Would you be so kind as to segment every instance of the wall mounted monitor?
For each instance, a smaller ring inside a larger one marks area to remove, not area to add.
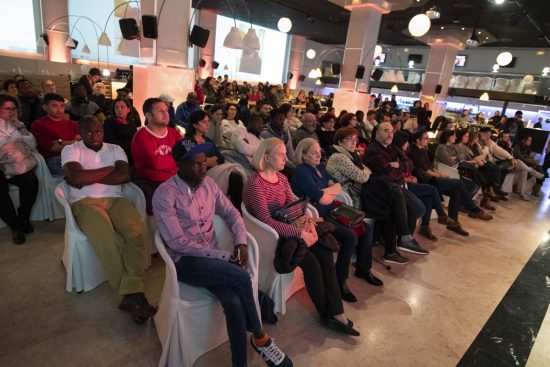
[[[457,67],[464,67],[466,63],[467,59],[467,56],[465,55],[457,55],[455,59],[454,66]]]

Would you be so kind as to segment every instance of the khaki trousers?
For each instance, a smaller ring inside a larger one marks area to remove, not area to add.
[[[88,198],[80,200],[72,205],[72,211],[80,229],[87,236],[95,250],[104,271],[112,288],[118,291],[120,295],[143,292],[144,272],[145,265],[143,231],[140,215],[133,205],[125,198]],[[121,248],[117,247],[116,233],[123,237],[124,242]]]

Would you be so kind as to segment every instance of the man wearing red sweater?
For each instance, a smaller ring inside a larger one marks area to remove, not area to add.
[[[31,126],[31,133],[36,137],[38,151],[43,155],[50,171],[52,175],[63,176],[64,174],[61,164],[61,152],[65,145],[69,145],[80,139],[80,133],[78,124],[74,121],[64,119],[64,113],[65,103],[63,96],[53,93],[49,93],[44,96],[43,107],[48,115],[33,122]]]
[[[148,215],[152,215],[152,198],[155,191],[159,185],[177,173],[178,170],[171,153],[173,147],[182,137],[177,130],[168,126],[169,120],[169,111],[168,106],[165,102],[158,98],[148,98],[143,105],[143,111],[146,118],[146,125],[135,134],[132,142],[131,149],[136,177],[132,180],[144,193],[146,201],[146,209]]]

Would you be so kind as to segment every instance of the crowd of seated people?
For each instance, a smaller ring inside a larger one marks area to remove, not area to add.
[[[70,186],[69,200],[77,223],[92,243],[111,286],[122,296],[119,308],[130,313],[138,324],[156,313],[143,294],[143,235],[138,214],[121,193],[121,184],[133,181],[144,193],[147,214],[154,217],[178,272],[178,281],[209,289],[220,300],[225,311],[234,366],[246,359],[246,330],[253,333],[251,344],[271,366],[290,366],[290,360],[263,331],[253,300],[250,279],[243,267],[247,265],[246,229],[240,214],[241,202],[250,214],[274,229],[282,240],[295,239],[304,247],[297,267],[302,268],[307,292],[324,327],[354,337],[360,332],[346,316],[343,303],[358,300],[347,284],[353,253],[357,252],[354,275],[377,287],[384,284],[372,271],[373,248],[378,242],[384,246],[383,262],[404,265],[410,261],[399,251],[417,255],[429,255],[422,242],[439,240],[430,227],[432,209],[437,213],[437,222],[456,234],[467,236],[461,211],[469,217],[489,221],[496,202],[510,199],[501,187],[506,174],[515,174],[518,197],[528,201],[528,180],[536,181],[532,194],[537,195],[550,167],[535,160],[530,146],[532,139],[524,130],[520,114],[503,125],[499,141],[492,140],[493,129],[503,121],[494,116],[494,125],[470,126],[463,116],[457,121],[458,129],[442,115],[430,126],[431,110],[417,102],[410,111],[399,111],[395,97],[355,112],[341,111],[338,117],[328,108],[322,111],[312,92],[299,91],[294,98],[287,85],[250,84],[209,77],[174,110],[171,98],[147,98],[142,107],[145,120],[143,126],[125,88],[119,90],[117,99],[107,100],[96,70],[91,70],[74,88],[70,101],[55,92],[55,83],[42,82],[43,94],[37,94],[28,80],[7,81],[0,96],[0,144],[2,151],[0,186],[0,217],[12,230],[14,243],[20,244],[33,229],[29,219],[39,183],[32,168],[11,175],[4,152],[17,141],[29,151],[36,149],[43,155],[52,174],[62,176]],[[338,243],[337,251],[320,246],[319,219],[305,215],[295,222],[286,222],[276,215],[280,209],[296,201],[296,197],[308,197]],[[351,205],[373,220],[353,229],[332,216],[343,192],[351,196]],[[227,222],[235,239],[235,252],[217,249],[212,221],[215,213]],[[241,166],[247,177],[229,174],[227,190],[207,174],[229,163]],[[20,208],[15,208],[9,196],[8,184],[20,186]],[[119,253],[114,242],[114,230],[123,236],[128,250]],[[461,178],[452,178],[437,168],[436,163],[456,168]],[[439,132],[430,149],[430,130]],[[478,204],[475,195],[479,188],[484,196]],[[450,198],[447,209],[442,205],[442,196]],[[175,124],[185,127],[185,134],[174,128]],[[207,277],[204,273],[219,273],[220,277]]]

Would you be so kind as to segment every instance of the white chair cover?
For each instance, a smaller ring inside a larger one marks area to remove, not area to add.
[[[468,83],[468,77],[463,75],[457,75],[455,78],[455,82],[454,87],[457,88],[466,88],[466,86]]]
[[[56,184],[64,178],[52,176],[42,155],[36,151],[33,151],[33,154],[36,158],[38,162],[35,172],[39,182],[38,194],[30,216],[31,221],[44,221],[42,220],[52,221],[55,219],[64,217],[63,211],[58,210],[58,206],[54,197],[54,192]],[[14,185],[10,185],[10,196],[17,211],[19,204],[19,188]],[[6,224],[0,220],[0,228],[6,227]]]
[[[508,92],[511,93],[523,93],[523,91],[525,83],[523,80],[524,79],[512,79],[510,82],[510,87],[509,85]]]
[[[510,86],[510,80],[505,78],[496,78],[495,81],[493,88],[494,91],[505,92],[507,91]]]
[[[451,88],[455,86],[456,77],[454,76],[453,75],[450,79],[449,86]]]
[[[466,88],[469,89],[479,89],[480,79],[479,77],[471,76],[469,77],[468,78],[468,82]]]
[[[397,70],[395,73],[395,78],[397,83],[404,83],[405,81],[404,74],[402,70]]]
[[[69,187],[67,183],[63,181],[56,187],[55,192],[56,199],[60,202],[64,209],[66,218],[65,235],[65,245],[62,260],[67,272],[66,289],[69,293],[74,289],[79,292],[92,290],[107,279],[104,273],[98,258],[91,244],[85,235],[79,228],[73,215],[68,201]],[[122,187],[124,197],[131,201],[141,215],[144,232],[147,233],[146,222],[145,199],[142,190],[132,183],[125,183]],[[145,255],[147,259],[151,256],[146,251]],[[122,237],[117,238],[122,246]]]
[[[420,74],[416,72],[409,72],[408,75],[407,79],[407,83],[413,84],[418,83],[420,82],[421,78]]]
[[[396,78],[395,71],[392,69],[385,69],[380,81],[387,82],[396,82]]]
[[[259,266],[260,270],[258,283],[259,289],[266,293],[275,303],[274,309],[275,313],[286,314],[286,301],[296,292],[305,286],[302,271],[299,267],[294,272],[287,274],[279,274],[275,269],[273,261],[279,237],[276,231],[271,227],[252,216],[247,210],[243,202],[241,206],[244,221],[247,229],[261,245],[259,247]],[[316,214],[310,211],[310,215]]]
[[[506,175],[502,185],[501,184],[501,189],[503,192],[510,193],[513,191],[513,186],[515,181],[515,177],[516,175],[512,172]]]
[[[482,90],[486,90],[488,91],[492,89],[493,81],[494,80],[490,77],[481,77],[480,79],[479,77],[479,82],[478,89]]]
[[[166,266],[166,274],[157,312],[154,318],[156,330],[162,345],[162,352],[158,367],[192,367],[194,363],[200,356],[217,347],[228,340],[224,313],[221,305],[214,295],[205,288],[194,287],[178,281],[175,265],[166,250],[159,232],[156,233],[156,246]],[[258,314],[261,315],[257,297],[258,291],[258,246],[253,236],[249,233],[247,237],[249,264],[248,268],[251,278],[254,297]],[[219,248],[231,250],[234,246],[233,237],[222,218],[215,216],[214,226]]]

